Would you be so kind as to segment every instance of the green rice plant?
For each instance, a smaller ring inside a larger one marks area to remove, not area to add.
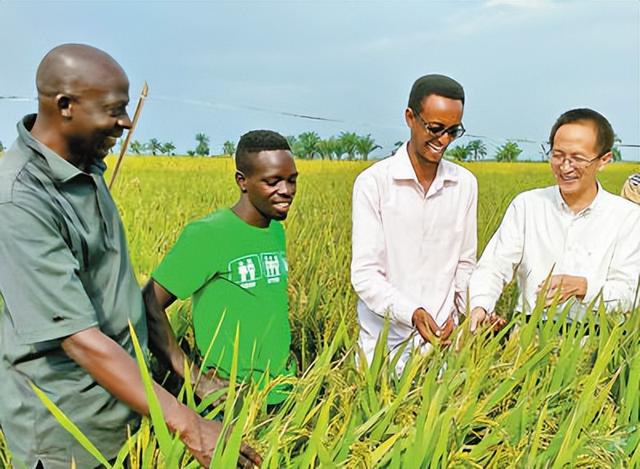
[[[83,447],[86,450],[92,455],[104,466],[108,469],[112,469],[112,467],[107,460],[95,446],[81,431],[56,405],[53,401],[51,401],[45,393],[32,383],[31,382],[31,387],[47,409],[53,414],[56,419]]]
[[[412,354],[402,374],[394,370],[398,355],[388,354],[382,342],[378,343],[371,366],[366,366],[358,348],[355,300],[349,277],[352,181],[368,163],[351,162],[297,161],[300,177],[297,197],[286,225],[292,346],[299,368],[297,377],[277,378],[261,388],[255,385],[230,386],[226,402],[210,407],[223,392],[208,397],[194,408],[211,419],[223,411],[226,439],[216,450],[214,467],[234,467],[240,438],[259,450],[266,468],[299,467],[371,468],[440,467],[494,468],[513,467],[640,467],[640,308],[624,313],[607,313],[601,308],[583,322],[561,327],[569,311],[557,304],[546,310],[537,306],[528,322],[514,307],[518,292],[509,287],[497,305],[499,313],[509,319],[507,327],[496,336],[488,331],[473,337],[463,323],[456,332],[460,349],[435,347],[428,355]],[[131,256],[140,282],[144,282],[188,221],[233,203],[237,197],[231,159],[137,157],[125,161],[114,195],[127,231]],[[554,183],[547,165],[532,163],[473,163],[466,165],[479,180],[479,253],[499,224],[509,202],[521,191]],[[131,468],[168,467],[175,461],[179,467],[198,467],[197,461],[182,449],[172,456],[152,419],[143,419],[140,428],[131,434],[118,456],[116,468],[127,458]],[[172,326],[194,351],[190,319],[190,302],[179,302],[168,311]],[[639,165],[612,164],[600,175],[603,187],[616,193],[629,173],[640,170]],[[292,386],[291,396],[278,408],[269,410],[262,404],[270,388],[284,382]],[[197,404],[188,378],[177,394],[190,408]],[[0,463],[7,465],[10,455],[0,432]],[[543,313],[558,320],[542,322]]]

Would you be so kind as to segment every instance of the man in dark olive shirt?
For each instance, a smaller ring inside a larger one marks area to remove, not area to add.
[[[122,223],[103,179],[104,158],[131,122],[127,112],[129,82],[123,70],[108,54],[87,45],[66,44],[49,51],[37,71],[38,114],[27,116],[18,125],[18,139],[0,162],[0,289],[5,305],[0,324],[0,422],[16,465],[50,468],[68,468],[73,457],[81,469],[99,464],[56,421],[29,386],[32,381],[67,415],[107,458],[115,458],[126,437],[127,424],[135,424],[139,414],[148,414],[149,406],[134,357],[129,321],[146,351],[147,339],[153,350],[160,350],[161,360],[180,353],[165,316],[145,315],[144,303],[129,259]],[[177,433],[201,463],[208,465],[221,429],[218,422],[206,421],[155,383],[155,389],[169,428]],[[259,463],[259,457],[249,447],[243,447],[244,457]],[[203,395],[212,389],[207,380],[197,391]],[[182,360],[174,360],[176,373],[183,375]]]

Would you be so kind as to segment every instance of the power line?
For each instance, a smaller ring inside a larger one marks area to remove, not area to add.
[[[236,111],[241,110],[266,113],[299,119],[355,125],[376,128],[397,129],[397,127],[363,122],[357,124],[353,122],[335,118],[294,112],[246,105],[237,105],[192,98],[182,98],[171,96],[150,96],[146,99],[153,101],[177,102],[189,105],[194,105],[212,108],[217,110]],[[497,149],[501,144],[501,142],[508,141],[531,144],[535,144],[546,143],[539,140],[533,140],[529,138],[513,137],[497,137],[466,133],[465,137],[470,138],[481,139],[487,142],[491,146]],[[37,101],[36,97],[12,95],[0,95],[0,100],[11,101],[26,102]],[[616,147],[635,148],[640,148],[640,144],[626,144],[618,143]]]
[[[180,102],[180,103],[210,107],[222,110],[246,110],[281,115],[289,117],[312,120],[341,123],[345,122],[342,120],[326,117],[297,113],[253,106],[241,105],[235,105],[223,104],[205,100],[173,97],[169,96],[156,96],[154,97],[149,97],[149,100],[165,101],[172,102]]]

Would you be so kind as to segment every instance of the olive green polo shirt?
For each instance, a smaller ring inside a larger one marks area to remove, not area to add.
[[[128,324],[131,319],[142,345],[146,348],[147,328],[142,297],[129,259],[123,227],[116,208],[103,179],[105,164],[99,160],[84,173],[32,137],[29,131],[36,119],[32,114],[18,123],[18,139],[0,160],[0,292],[4,300],[4,313],[0,315],[0,423],[16,463],[33,467],[40,459],[46,468],[69,468],[72,455],[80,468],[93,467],[98,464],[54,418],[30,388],[30,381],[42,389],[102,452],[109,459],[115,457],[126,439],[127,423],[137,424],[137,416],[97,383],[89,374],[66,355],[60,346],[65,337],[94,326],[123,347],[129,354],[134,355]]]

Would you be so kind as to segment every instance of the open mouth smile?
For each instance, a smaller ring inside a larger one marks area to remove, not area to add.
[[[425,145],[433,152],[439,154],[443,152],[444,150],[444,146],[440,145],[436,142],[431,141],[433,142],[429,142]]]
[[[573,182],[578,180],[578,177],[574,175],[567,175],[559,174],[558,176],[561,181],[566,182]]]
[[[273,206],[277,209],[283,211],[288,211],[290,207],[291,203],[292,202],[277,202],[279,203],[274,203]]]

